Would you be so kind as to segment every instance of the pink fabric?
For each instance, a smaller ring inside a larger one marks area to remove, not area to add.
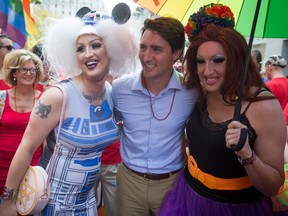
[[[6,98],[4,110],[0,122],[0,135],[1,139],[0,146],[0,194],[2,194],[3,189],[11,162],[14,155],[20,143],[25,130],[29,120],[31,112],[23,113],[17,113],[11,109],[10,105],[9,100],[8,92],[6,90]],[[39,159],[42,154],[43,150],[43,145],[41,145],[35,152],[30,165],[37,165]]]

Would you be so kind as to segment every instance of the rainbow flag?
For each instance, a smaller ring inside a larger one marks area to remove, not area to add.
[[[13,41],[20,45],[22,47],[24,47],[26,42],[26,37],[30,32],[31,34],[35,33],[35,27],[33,32],[33,29],[34,25],[34,21],[30,14],[30,7],[29,0],[23,0],[23,5],[21,0],[0,0],[0,28],[13,39]],[[27,29],[26,30],[26,25],[29,28]],[[26,22],[25,21],[27,21],[27,25]]]
[[[35,28],[35,22],[32,16],[31,17],[30,8],[30,0],[22,0],[24,12],[25,22],[26,26],[26,30],[29,35],[35,35],[37,34],[37,30]]]
[[[5,29],[7,28],[8,18],[7,13],[8,15],[8,7],[6,5],[5,0],[1,1],[0,2],[0,27],[1,29]]]

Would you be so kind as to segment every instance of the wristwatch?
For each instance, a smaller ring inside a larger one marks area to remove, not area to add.
[[[11,200],[15,198],[13,197],[15,197],[17,193],[16,194],[17,190],[15,189],[9,188],[5,186],[4,187],[3,192],[1,196],[3,200]]]

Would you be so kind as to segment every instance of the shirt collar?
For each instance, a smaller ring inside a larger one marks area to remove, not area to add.
[[[162,92],[167,91],[170,89],[182,89],[183,79],[184,75],[176,70],[177,69],[173,69],[172,75],[170,79],[168,84],[167,85],[162,91]],[[141,76],[142,78],[142,70],[139,75],[139,73],[136,73],[134,76],[133,83],[131,89],[132,90],[139,90],[146,93],[147,91],[144,87],[142,83]]]

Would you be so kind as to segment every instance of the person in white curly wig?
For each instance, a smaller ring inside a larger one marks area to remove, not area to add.
[[[101,20],[95,25],[86,24],[77,18],[67,18],[52,26],[46,37],[44,48],[48,54],[48,59],[56,68],[60,68],[63,73],[69,77],[79,74],[81,70],[78,65],[75,44],[79,34],[89,33],[98,35],[104,43],[110,63],[109,64],[110,73],[120,75],[127,72],[127,69],[130,67],[136,52],[137,52],[133,36],[125,25],[116,24],[112,19]]]
[[[33,109],[29,123],[20,145],[13,159],[5,185],[6,191],[12,192],[17,189],[29,165],[34,151],[51,132],[60,130],[59,140],[60,144],[57,154],[53,155],[56,159],[54,164],[49,161],[46,170],[51,169],[51,192],[49,201],[40,215],[78,215],[97,216],[97,203],[94,193],[94,184],[99,176],[100,160],[103,149],[117,139],[119,131],[113,113],[113,103],[111,95],[111,86],[106,80],[109,73],[120,75],[129,70],[137,53],[137,48],[132,35],[125,26],[116,24],[111,20],[101,20],[93,25],[87,25],[78,18],[66,18],[55,23],[49,28],[43,44],[50,63],[55,67],[59,69],[69,78],[46,90]],[[14,202],[9,201],[10,197],[4,196],[0,211],[0,215],[10,215],[9,211],[15,211]],[[64,95],[67,95],[67,100],[62,127],[58,127]]]

